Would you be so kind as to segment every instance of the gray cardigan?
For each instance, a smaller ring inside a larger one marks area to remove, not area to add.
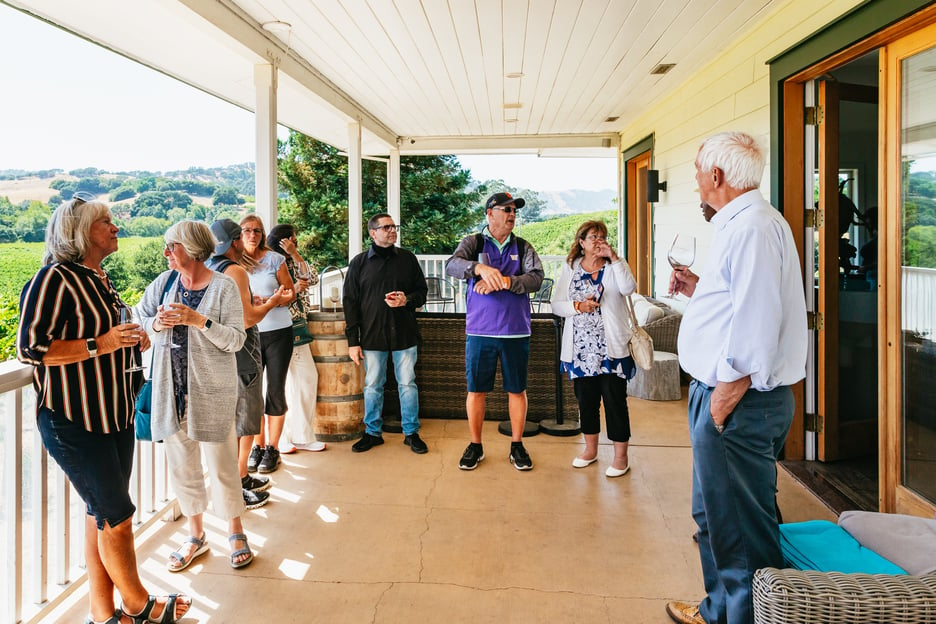
[[[237,399],[237,375],[235,353],[241,348],[246,338],[240,292],[235,282],[229,277],[215,272],[196,311],[212,320],[212,327],[202,330],[189,326],[187,434],[190,439],[202,442],[223,442],[234,425]],[[154,332],[153,327],[164,288],[171,272],[167,271],[157,277],[146,289],[141,300],[136,307],[143,326],[153,343],[152,392],[151,416],[153,440],[164,440],[180,430],[174,407],[170,355],[171,331]],[[181,283],[178,277],[166,295],[166,301],[170,301]]]

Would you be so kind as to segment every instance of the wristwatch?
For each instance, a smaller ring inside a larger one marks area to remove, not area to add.
[[[213,323],[211,319],[206,317],[205,323],[204,324],[201,329],[206,330],[211,327]]]
[[[95,338],[87,338],[86,341],[86,347],[88,351],[90,358],[95,358],[98,354],[98,350],[97,352],[98,347]]]

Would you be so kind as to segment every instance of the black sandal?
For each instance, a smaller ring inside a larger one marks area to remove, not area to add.
[[[167,602],[159,619],[152,619],[150,616],[156,605],[157,596],[149,595],[145,607],[137,614],[130,614],[122,605],[121,609],[123,614],[131,618],[134,624],[175,624],[180,619],[175,617],[175,607],[177,598],[182,597],[189,598],[189,610],[193,604],[190,598],[183,594],[169,594],[167,597]]]
[[[120,609],[117,609],[112,616],[103,622],[96,622],[90,614],[85,620],[83,624],[121,624],[122,612]]]

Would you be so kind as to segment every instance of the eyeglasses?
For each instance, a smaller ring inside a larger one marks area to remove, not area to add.
[[[402,226],[399,225],[382,225],[384,226],[379,226],[374,229],[381,230],[386,233],[395,232],[399,232]]]
[[[263,229],[259,228],[243,228],[242,231],[243,234],[249,234],[262,235],[263,233]]]
[[[515,213],[519,210],[516,206],[512,206],[508,205],[509,206],[495,206],[490,209],[493,210],[499,210],[505,212],[506,214]]]
[[[585,239],[591,242],[606,242],[607,238],[604,236],[593,235],[589,235],[585,237]]]
[[[173,253],[175,248],[179,243],[173,242],[167,242],[165,245],[165,250],[169,252],[169,253]]]
[[[84,191],[76,191],[72,196],[73,207],[76,207],[82,204],[93,201],[96,196],[88,192]]]

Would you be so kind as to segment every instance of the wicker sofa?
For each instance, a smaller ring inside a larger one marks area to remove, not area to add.
[[[906,515],[846,510],[839,516],[837,525],[820,521],[814,521],[781,525],[781,542],[788,569],[765,568],[757,571],[753,581],[755,623],[760,624],[801,623],[807,624],[888,623],[936,623],[936,523],[932,519]]]
[[[644,296],[644,300],[663,310],[663,316],[642,326],[652,338],[655,350],[677,354],[677,337],[682,318],[682,314],[661,301]]]

